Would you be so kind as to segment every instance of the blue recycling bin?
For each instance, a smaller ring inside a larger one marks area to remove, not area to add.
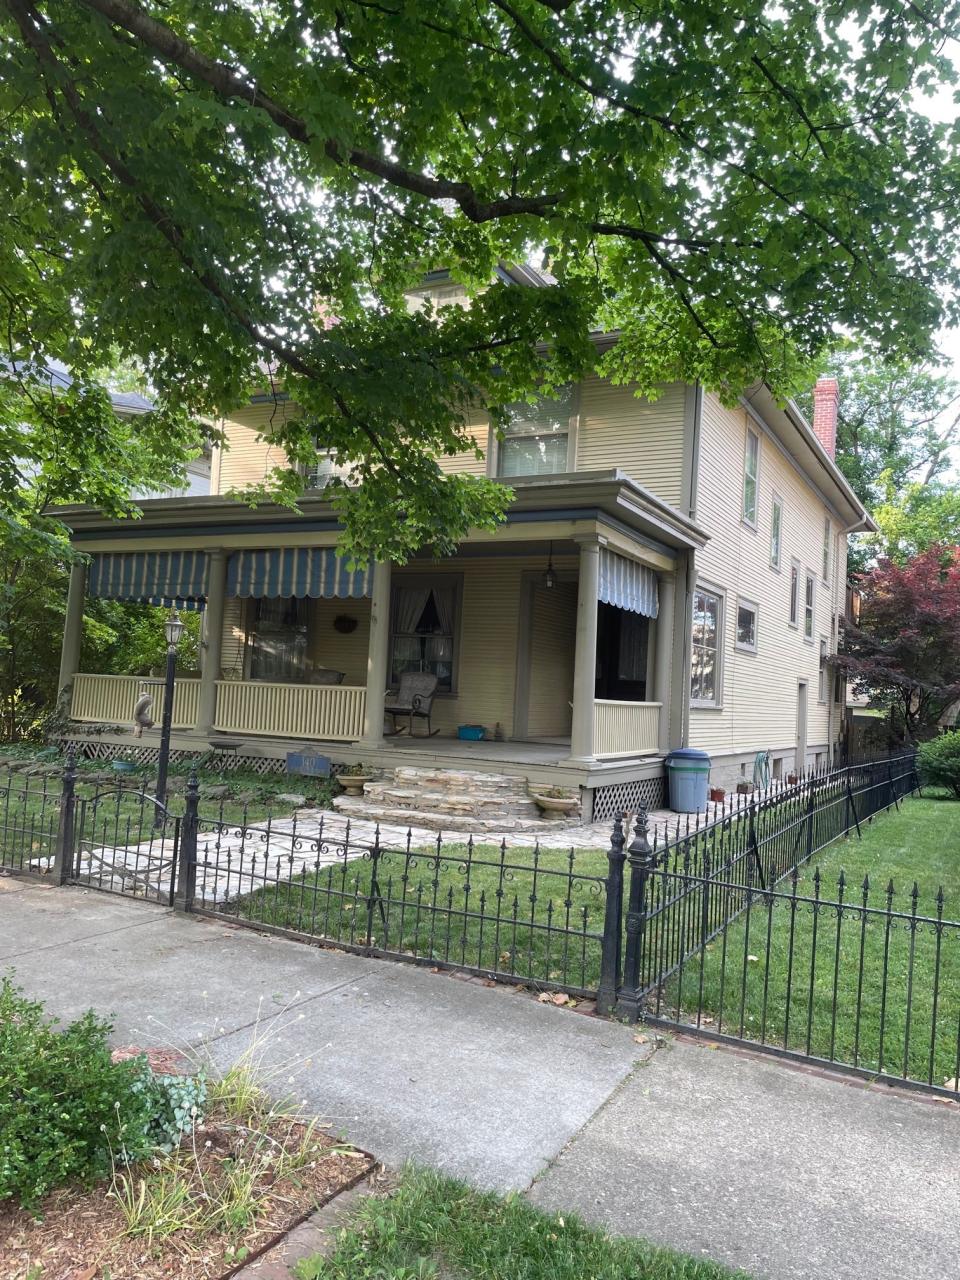
[[[707,752],[693,748],[681,748],[670,752],[665,761],[668,779],[669,801],[672,810],[682,813],[704,812],[708,806],[708,790],[711,761]]]

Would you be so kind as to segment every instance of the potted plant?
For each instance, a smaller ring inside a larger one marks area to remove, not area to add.
[[[723,804],[726,794],[724,788],[718,786],[710,787],[709,798],[711,802]]]
[[[754,785],[752,781],[746,780],[742,780],[737,783],[736,794],[747,795],[751,794],[754,789]]]
[[[536,792],[530,791],[531,796],[538,806],[542,814],[557,813],[565,815],[576,813],[579,809],[580,801],[578,796],[557,787],[547,787]]]
[[[365,784],[373,778],[372,769],[360,762],[344,767],[338,775],[338,780],[347,794],[355,796],[362,796]]]

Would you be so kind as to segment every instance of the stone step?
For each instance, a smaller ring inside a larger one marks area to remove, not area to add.
[[[386,782],[370,782],[364,788],[363,798],[368,801],[413,811],[422,809],[455,814],[471,814],[491,816],[498,814],[539,817],[538,807],[525,791],[515,796],[502,793],[485,794],[467,791],[457,792],[406,787]]]
[[[482,793],[505,793],[526,796],[526,780],[518,776],[463,770],[402,766],[393,771],[394,782],[402,786],[423,787],[430,790],[467,791]]]
[[[508,814],[482,816],[459,814],[423,809],[398,808],[363,798],[341,795],[333,800],[334,807],[346,817],[379,823],[383,826],[414,827],[434,831],[487,836],[495,841],[497,836],[526,832],[533,834],[538,832],[551,833],[571,825],[571,820],[557,822],[513,816]]]

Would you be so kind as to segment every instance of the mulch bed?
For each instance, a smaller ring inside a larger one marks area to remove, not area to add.
[[[223,1115],[211,1114],[191,1139],[186,1137],[174,1159],[194,1190],[216,1184],[244,1160],[251,1147],[271,1140],[295,1151],[310,1134],[309,1158],[298,1170],[276,1179],[267,1166],[256,1183],[256,1214],[252,1223],[235,1230],[197,1230],[188,1226],[152,1241],[145,1234],[130,1234],[109,1180],[90,1189],[67,1186],[49,1194],[38,1210],[39,1218],[13,1206],[0,1206],[0,1280],[220,1280],[234,1273],[319,1206],[364,1177],[376,1164],[371,1157],[341,1144],[296,1117],[273,1115],[257,1130],[231,1122]],[[157,1172],[156,1162],[147,1161],[129,1171],[136,1182]]]

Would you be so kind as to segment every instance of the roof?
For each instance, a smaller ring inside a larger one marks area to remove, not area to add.
[[[133,416],[153,411],[154,405],[152,401],[136,392],[109,392],[112,407],[120,416]],[[52,392],[64,392],[73,385],[74,379],[68,367],[60,361],[50,360],[42,368],[41,380],[47,384]],[[4,364],[17,370],[17,364],[4,357],[0,357]]]

